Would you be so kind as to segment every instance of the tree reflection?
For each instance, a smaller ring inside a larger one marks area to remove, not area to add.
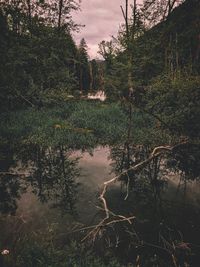
[[[11,172],[9,172],[10,168],[15,165],[14,156],[13,150],[9,146],[6,142],[5,144],[1,144],[0,151],[0,204],[0,213],[5,214],[15,214],[17,207],[17,200],[20,198],[21,194],[25,192],[25,185],[23,179],[18,174],[14,174]]]
[[[165,193],[169,191],[168,187],[171,175],[177,182],[179,178],[184,184],[184,190],[185,192],[187,183],[194,181],[198,181],[200,177],[200,150],[198,145],[194,144],[186,143],[181,146],[179,146],[170,153],[166,155],[164,154],[154,158],[142,169],[134,172],[131,168],[150,157],[152,151],[152,147],[143,145],[133,145],[125,143],[125,146],[114,146],[111,150],[111,157],[113,161],[113,170],[117,175],[121,174],[120,177],[122,193],[127,196],[133,194],[141,197],[144,193],[146,199],[149,198],[150,203],[154,203],[156,210],[162,211],[162,198],[166,197]]]
[[[131,168],[141,162],[149,158],[152,151],[152,147],[146,146],[134,145],[114,146],[111,150],[111,158],[113,161],[113,170],[119,177],[121,188],[116,186],[107,190],[106,199],[110,210],[116,214],[120,214],[124,216],[134,215],[136,218],[133,225],[114,225],[111,231],[105,228],[104,235],[104,239],[109,240],[110,246],[117,247],[116,252],[124,257],[132,257],[135,252],[135,259],[139,255],[143,255],[143,262],[141,258],[141,266],[146,264],[145,259],[150,260],[159,266],[167,262],[169,266],[173,266],[173,256],[181,267],[184,263],[199,262],[199,256],[198,246],[194,245],[199,243],[198,233],[200,219],[198,199],[193,200],[190,194],[186,194],[187,184],[197,182],[200,176],[199,165],[199,149],[198,145],[185,143],[169,154],[156,157],[141,169],[133,172]],[[184,183],[183,190],[178,184],[179,178]],[[177,194],[178,187],[182,194]],[[125,171],[129,169],[127,173]]]
[[[46,149],[39,147],[36,148],[34,157],[35,157],[32,167],[32,174],[29,179],[33,191],[43,203],[49,201],[53,207],[59,207],[63,210],[73,213],[74,209],[76,191],[77,185],[75,181],[75,177],[77,177],[79,173],[77,167],[77,160],[69,159],[69,154],[64,146],[60,146],[55,148],[50,147]]]
[[[181,171],[182,176],[184,176],[187,181],[191,181],[198,180],[200,179],[200,145],[195,143],[191,144],[190,143],[186,143],[185,145],[175,151],[170,159],[168,159],[168,168],[173,169],[176,171]]]
[[[5,214],[9,213],[10,214],[14,215],[16,211],[17,207],[17,199],[19,199],[22,193],[23,194],[25,191],[25,187],[22,182],[21,177],[17,176],[19,175],[6,174],[2,174],[4,175],[0,175],[0,213]]]
[[[32,145],[30,146],[26,146],[18,147],[17,151],[14,155],[12,154],[5,154],[7,164],[6,168],[1,167],[0,176],[0,213],[6,213],[15,214],[17,207],[17,200],[29,189],[36,195],[41,202],[48,202],[51,207],[59,207],[64,212],[68,212],[73,213],[75,210],[76,190],[77,186],[75,179],[78,175],[77,160],[70,158],[70,154],[64,146],[52,147],[43,147],[36,145]]]
[[[111,157],[113,160],[113,166],[114,170],[118,175],[122,173],[120,177],[122,193],[125,199],[131,198],[133,196],[137,199],[146,203],[154,208],[154,212],[157,211],[162,212],[162,192],[164,192],[166,185],[166,171],[163,166],[164,163],[160,157],[154,159],[146,165],[144,169],[136,171],[131,170],[132,167],[145,160],[150,156],[152,149],[151,147],[138,145],[127,145],[127,144],[123,147],[119,146],[111,148]],[[127,173],[123,174],[126,169],[130,169]]]

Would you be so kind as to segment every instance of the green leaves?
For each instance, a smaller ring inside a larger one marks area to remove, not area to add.
[[[61,99],[64,94],[70,94],[77,86],[77,75],[75,63],[77,59],[77,49],[69,29],[66,31],[62,30],[58,32],[54,24],[47,25],[47,17],[43,18],[44,13],[49,9],[42,3],[35,4],[35,1],[31,1],[32,14],[27,15],[27,7],[25,1],[12,2],[9,4],[4,1],[0,7],[0,20],[2,24],[0,43],[0,55],[2,59],[0,62],[0,98],[1,110],[16,109],[33,106],[40,106],[43,104],[50,104],[54,101],[51,100],[52,94],[59,95]],[[70,14],[71,10],[78,8],[75,1],[63,1],[63,16],[67,15],[65,7],[69,7],[67,13]],[[8,20],[8,16],[15,18],[10,25]],[[48,19],[52,19],[51,11],[48,15]],[[58,12],[58,4],[56,0],[56,7]],[[31,26],[30,24],[29,15],[31,18]],[[53,7],[53,2],[49,5]]]
[[[158,116],[161,120],[161,124],[165,129],[168,125],[168,129],[180,136],[181,135],[187,136],[193,138],[199,137],[200,127],[199,121],[200,113],[199,103],[200,99],[200,82],[199,77],[184,75],[186,76],[180,76],[175,79],[171,79],[166,77],[161,77],[155,80],[151,85],[147,91],[146,98],[147,105],[146,107],[149,111],[151,113]],[[162,125],[162,121],[165,123]]]

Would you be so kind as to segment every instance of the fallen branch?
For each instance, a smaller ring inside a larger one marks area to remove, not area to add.
[[[118,223],[126,221],[130,224],[132,224],[131,220],[135,219],[135,216],[127,217],[120,215],[116,215],[116,218],[109,221],[109,218],[105,218],[102,220],[101,220],[99,224],[92,226],[80,229],[79,231],[90,229],[93,229],[81,240],[82,242],[89,238],[91,236],[93,236],[92,240],[95,241],[97,235],[101,230],[104,227],[108,226],[112,224]]]
[[[124,221],[128,221],[129,224],[132,224],[131,220],[135,218],[135,216],[127,217],[120,215],[115,215],[109,210],[105,195],[107,191],[107,187],[111,184],[115,182],[123,175],[127,175],[128,179],[128,183],[130,183],[129,171],[138,171],[142,169],[155,158],[160,156],[164,153],[170,153],[172,152],[180,146],[181,146],[187,143],[188,142],[186,142],[173,146],[161,146],[155,147],[149,157],[145,160],[126,170],[122,172],[118,175],[111,179],[105,182],[104,183],[103,189],[101,194],[99,198],[102,201],[103,205],[103,209],[105,212],[105,217],[100,223],[95,226],[90,227],[94,229],[88,233],[83,239],[82,241],[86,240],[89,236],[94,235],[94,240],[96,237],[102,226],[107,226],[111,224],[120,222]],[[109,220],[111,215],[117,216],[118,219],[114,218],[115,219]],[[128,198],[129,190],[127,187],[127,193],[125,199],[125,200]]]
[[[120,173],[120,174],[109,180],[105,182],[104,183],[103,189],[101,194],[100,195],[99,199],[101,200],[103,204],[103,208],[101,208],[105,213],[105,218],[101,220],[99,224],[89,227],[83,229],[93,229],[81,240],[84,241],[87,239],[91,236],[93,236],[93,242],[96,238],[97,234],[99,234],[102,228],[106,226],[108,226],[112,224],[126,221],[130,224],[132,224],[132,220],[135,219],[135,216],[127,217],[121,215],[117,215],[113,213],[113,212],[109,210],[105,195],[107,191],[107,187],[111,184],[117,181],[123,175],[127,175],[128,179],[128,186],[130,183],[129,171],[135,172],[140,170],[142,169],[149,163],[154,159],[160,156],[165,153],[172,153],[173,151],[181,146],[186,144],[188,142],[184,142],[173,146],[161,146],[155,147],[149,157],[145,160]],[[125,200],[128,198],[129,194],[129,188],[127,188],[127,193],[125,199]],[[112,215],[112,219],[111,217],[110,215]]]
[[[151,154],[150,157],[143,161],[128,169],[122,172],[118,175],[111,179],[105,182],[104,185],[103,190],[99,198],[103,203],[104,209],[106,214],[106,218],[109,218],[109,211],[108,206],[106,201],[105,196],[107,189],[108,185],[115,182],[123,175],[128,175],[128,172],[131,171],[137,171],[143,168],[150,162],[155,158],[159,156],[165,152],[171,152],[172,150],[172,148],[168,146],[160,146],[155,148]],[[127,200],[127,197],[126,198]]]
[[[107,219],[111,216],[108,214],[112,213],[109,211],[108,205],[106,200],[105,195],[107,191],[107,187],[111,184],[115,182],[123,175],[127,175],[128,179],[128,183],[130,183],[129,171],[135,172],[140,170],[142,169],[149,163],[154,159],[160,156],[165,153],[170,153],[172,152],[179,147],[186,144],[188,142],[184,142],[173,146],[161,146],[155,147],[149,157],[145,160],[126,170],[122,172],[118,175],[111,179],[105,182],[104,185],[102,192],[99,198],[102,201],[105,213],[106,213],[106,215],[105,219]],[[125,201],[128,197],[128,187],[127,189],[127,194],[125,198]]]

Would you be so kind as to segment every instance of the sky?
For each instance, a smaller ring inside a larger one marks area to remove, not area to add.
[[[86,42],[88,46],[88,52],[91,59],[101,56],[97,54],[98,48],[98,44],[103,40],[111,40],[112,35],[116,36],[120,25],[123,23],[123,17],[121,12],[120,5],[124,5],[125,0],[82,0],[81,5],[81,11],[80,11],[73,15],[73,19],[74,19],[76,23],[80,23],[86,26],[81,29],[79,33],[74,34],[74,37],[77,44],[79,43],[81,38],[85,38]]]

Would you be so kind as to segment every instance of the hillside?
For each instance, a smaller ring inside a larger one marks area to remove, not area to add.
[[[193,72],[199,72],[199,67],[200,39],[199,40],[200,32],[200,2],[196,0],[187,0],[181,5],[174,9],[169,18],[165,21],[158,24],[144,33],[144,35],[139,38],[136,45],[134,56],[134,65],[138,66],[134,70],[134,76],[141,82],[147,82],[152,78],[160,74],[164,71],[172,71],[184,68],[192,69]]]

